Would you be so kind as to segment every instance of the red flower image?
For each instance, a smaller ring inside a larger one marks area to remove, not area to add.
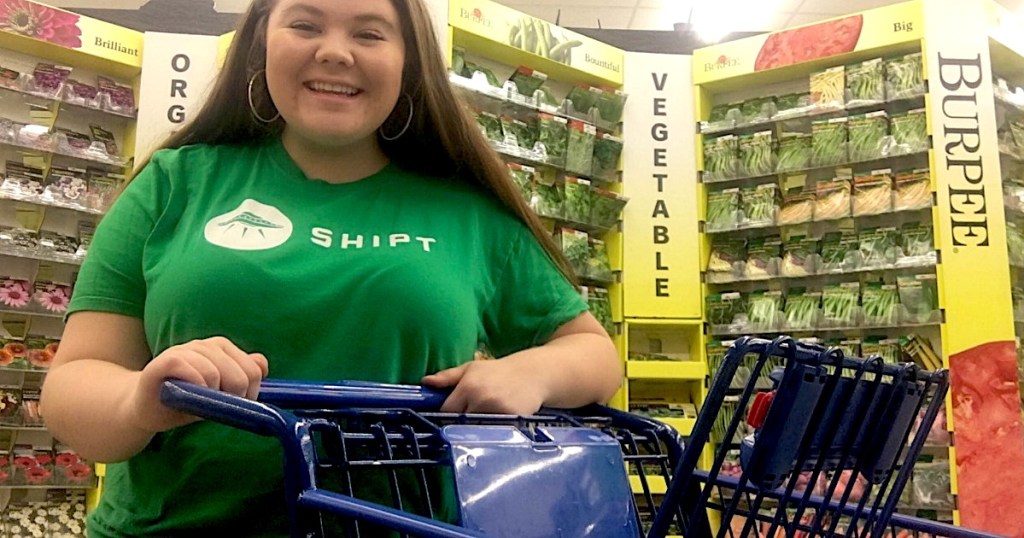
[[[47,453],[38,453],[35,457],[36,463],[41,466],[49,465],[53,460],[53,456]]]
[[[36,462],[34,457],[28,456],[19,456],[14,458],[14,465],[19,468],[26,469],[36,466]]]
[[[0,30],[19,34],[53,43],[68,48],[81,48],[82,44],[81,35],[81,30],[77,25],[80,17],[74,14],[42,5],[36,4],[27,0],[0,0]]]
[[[56,465],[63,467],[69,467],[75,464],[79,463],[80,460],[77,454],[69,452],[65,453],[61,453],[56,456],[55,461]]]
[[[10,476],[5,470],[1,469],[0,470],[0,484],[5,483],[9,477]]]
[[[32,467],[26,470],[26,477],[29,483],[36,484],[42,484],[47,482],[53,474],[50,471],[42,467]]]
[[[80,463],[77,463],[64,470],[68,481],[73,482],[83,482],[92,477],[92,468],[88,465]]]

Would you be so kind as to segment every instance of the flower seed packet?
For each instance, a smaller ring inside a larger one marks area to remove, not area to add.
[[[60,314],[64,313],[67,309],[71,295],[71,289],[69,286],[46,281],[37,281],[34,286],[33,299],[44,311]]]
[[[107,93],[110,100],[111,108],[116,111],[124,113],[134,113],[135,107],[134,92],[131,87],[120,84],[110,78],[98,76],[97,81],[100,91]]]
[[[38,63],[33,73],[36,88],[48,94],[55,94],[70,76],[72,69],[69,67],[56,65],[45,63]]]
[[[53,253],[71,255],[75,255],[78,250],[78,241],[73,237],[66,236],[50,231],[42,231],[39,235],[39,247]]]
[[[3,277],[0,281],[0,308],[7,310],[27,307],[31,299],[31,292],[32,286],[30,282],[26,280]],[[10,351],[5,345],[4,351]],[[25,356],[23,351],[20,356]],[[14,357],[19,356],[15,353]],[[1,354],[0,359],[4,358]]]
[[[119,155],[118,147],[113,133],[104,129],[100,126],[93,124],[90,127],[93,140],[103,143],[108,155],[115,156]]]
[[[87,191],[86,169],[67,167],[59,167],[53,166],[50,170],[45,189],[45,193],[50,197],[58,200],[77,201],[83,200]]]
[[[21,424],[20,408],[21,404],[21,390],[19,386],[0,386],[0,424],[17,426]]]
[[[0,67],[0,86],[15,89],[20,89],[19,84],[20,74],[18,71],[8,68]]]
[[[49,368],[55,357],[59,344],[58,340],[36,336],[27,336],[25,343],[27,347],[28,365],[29,368],[39,370],[45,370]]]

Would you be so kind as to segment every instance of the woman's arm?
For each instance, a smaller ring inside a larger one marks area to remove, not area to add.
[[[198,420],[171,410],[160,403],[159,394],[163,379],[174,378],[252,398],[257,397],[260,380],[267,374],[267,361],[261,354],[246,354],[225,338],[199,340],[169,348],[151,361],[141,319],[117,314],[96,312],[78,312],[69,317],[57,355],[43,386],[40,409],[48,427],[58,439],[72,447],[87,459],[102,462],[120,461],[135,455],[145,447],[156,433]]]
[[[441,410],[448,412],[478,412],[505,413],[526,415],[534,413],[542,406],[573,408],[593,403],[606,403],[620,387],[623,378],[622,365],[614,345],[601,325],[589,312],[585,312],[557,329],[550,339],[543,345],[518,352],[497,360],[487,361],[474,361],[423,378],[423,384],[436,388],[454,388]]]

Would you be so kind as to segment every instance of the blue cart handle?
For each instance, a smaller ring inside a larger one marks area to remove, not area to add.
[[[178,411],[262,435],[275,436],[288,429],[288,424],[295,421],[293,417],[287,417],[279,410],[264,404],[224,392],[182,381],[169,379],[163,383],[160,396],[163,404]]]
[[[167,380],[162,388],[161,399],[164,404],[176,410],[264,435],[273,434],[287,422],[277,407],[293,409],[390,408],[401,408],[419,411],[438,411],[449,394],[420,386],[383,384],[353,381],[328,384],[275,380],[266,379],[261,383],[259,402],[178,380]]]

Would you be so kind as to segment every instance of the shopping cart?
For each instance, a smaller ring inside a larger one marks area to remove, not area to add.
[[[721,364],[687,444],[675,430],[654,420],[596,405],[570,411],[544,409],[533,417],[438,413],[446,394],[420,387],[349,382],[330,385],[264,380],[259,403],[178,381],[164,383],[162,401],[178,410],[280,440],[284,449],[285,485],[292,536],[385,536],[387,528],[405,535],[436,537],[514,536],[518,538],[586,537],[833,536],[897,536],[900,529],[954,538],[988,538],[987,534],[892,514],[948,387],[946,372],[924,372],[911,365],[889,365],[876,358],[845,358],[842,352],[780,338],[776,340],[738,339]],[[727,397],[737,410],[725,426],[722,440],[711,435]],[[727,456],[739,451],[743,469],[734,477],[720,471]],[[717,445],[711,472],[696,469],[706,443]],[[752,432],[739,436],[741,424],[756,425]]]

